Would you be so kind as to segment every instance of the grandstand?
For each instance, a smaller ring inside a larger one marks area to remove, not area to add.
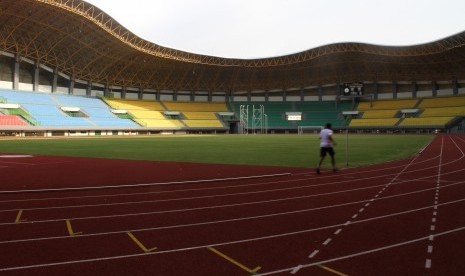
[[[463,127],[463,119],[465,116],[465,96],[458,96],[456,97],[441,97],[399,100],[386,100],[374,102],[372,106],[368,106],[367,102],[361,102],[357,108],[362,114],[361,118],[355,118],[350,121],[350,128],[367,128],[388,129],[396,130],[415,129],[446,129],[454,126]]]
[[[140,39],[104,12],[84,1],[24,1],[6,0],[0,2],[0,11],[10,11],[0,18],[0,35],[6,39],[0,46],[0,103],[5,105],[0,110],[3,119],[0,124],[0,132],[7,135],[66,135],[72,132],[84,135],[184,133],[238,133],[240,129],[255,128],[257,123],[269,133],[297,133],[298,127],[319,126],[331,122],[336,129],[348,128],[352,131],[448,131],[465,132],[464,120],[465,92],[465,32],[424,44],[402,47],[374,45],[359,43],[336,43],[284,56],[255,59],[234,59],[194,54],[165,47]],[[344,88],[351,84],[357,84],[360,88],[356,94],[347,93]],[[259,120],[254,120],[253,105],[262,107]],[[249,106],[248,114],[241,114],[241,106]]]

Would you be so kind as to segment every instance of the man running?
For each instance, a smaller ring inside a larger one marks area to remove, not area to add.
[[[336,172],[337,170],[336,166],[335,157],[334,158],[335,152],[333,146],[337,145],[336,144],[332,137],[333,133],[332,129],[330,128],[332,127],[331,123],[327,123],[325,127],[320,133],[320,159],[318,165],[316,169],[317,174],[320,174],[320,168],[325,158],[326,154],[329,154],[331,158],[331,162],[333,170],[333,172]]]

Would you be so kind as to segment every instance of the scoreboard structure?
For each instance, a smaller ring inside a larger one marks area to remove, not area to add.
[[[339,95],[336,96],[336,107],[337,109],[338,102],[342,100],[352,100],[353,105],[355,102],[355,100],[359,100],[363,98],[369,99],[370,103],[370,106],[372,106],[373,95],[369,94],[365,95],[364,92],[364,86],[363,82],[346,82],[348,83],[343,83]]]
[[[346,96],[362,96],[363,94],[363,83],[361,82],[355,82],[353,83],[344,83],[343,86],[341,95]]]

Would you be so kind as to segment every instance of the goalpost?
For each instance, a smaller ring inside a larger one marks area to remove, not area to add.
[[[321,126],[298,126],[298,133],[299,135],[304,134],[316,134],[320,133],[320,131],[324,128]]]

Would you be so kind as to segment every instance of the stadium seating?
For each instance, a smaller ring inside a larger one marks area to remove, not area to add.
[[[454,119],[456,117],[442,116],[441,117],[437,117],[415,118],[405,118],[399,125],[399,126],[404,127],[423,127],[436,128],[440,128],[444,127]]]
[[[353,127],[393,127],[398,126],[404,128],[416,127],[431,128],[445,128],[449,123],[454,122],[454,118],[465,116],[465,97],[461,96],[453,96],[455,97],[411,99],[374,101],[371,108],[368,102],[360,102],[357,109],[363,113],[362,118],[358,119],[352,119],[350,126]],[[399,113],[403,109],[419,109],[418,114],[404,114]]]
[[[228,111],[228,109],[225,103],[221,102],[222,103],[204,102],[173,102],[165,101],[161,103],[163,103],[164,107],[165,105],[167,110],[176,111],[180,111],[185,112],[183,111],[204,112],[223,112]]]
[[[134,100],[110,99],[104,99],[105,102],[111,107],[115,109],[132,110],[144,110],[161,111],[165,110],[165,109],[161,103],[161,102],[152,101]]]
[[[394,118],[398,112],[398,110],[364,110],[363,113],[362,118],[366,119],[385,118]]]
[[[393,110],[408,109],[415,108],[415,107],[418,103],[418,99],[403,99],[401,100],[384,100],[374,101],[372,102],[372,106],[370,106],[370,102],[365,101],[361,101],[358,105],[357,110],[361,111],[374,110]]]
[[[216,103],[206,102],[170,102],[166,101],[162,103],[167,109],[169,111],[177,111],[182,113],[181,121],[188,127],[195,128],[224,128],[226,127],[222,122],[217,116],[217,112],[227,112],[228,109],[225,103],[221,103],[215,102]]]
[[[99,99],[86,97],[67,95],[38,93],[36,92],[23,92],[0,90],[0,96],[4,98],[7,103],[20,104],[20,110],[13,111],[28,121],[33,125],[57,127],[134,127],[138,125],[131,120],[119,118],[113,114],[106,104]],[[81,110],[83,116],[71,116],[63,111],[60,107],[75,107]]]
[[[146,127],[165,128],[181,128],[185,127],[202,128],[226,128],[216,115],[217,112],[223,112],[228,111],[227,107],[225,103],[187,102],[163,102],[136,100],[126,100],[104,99],[113,108],[127,110],[130,115],[142,126]],[[166,112],[179,112],[179,116],[168,116],[164,114]]]
[[[218,113],[225,112],[221,115],[226,117],[229,110],[227,104],[222,102],[183,102],[111,99],[101,99],[89,97],[60,94],[33,92],[25,92],[0,89],[0,98],[2,102],[7,104],[0,111],[0,125],[70,127],[96,128],[101,127],[143,127],[165,129],[229,129]],[[360,113],[350,120],[350,128],[416,128],[420,127],[429,128],[443,128],[457,123],[459,118],[465,117],[465,96],[452,96],[448,97],[373,101],[371,107],[369,102],[361,101],[355,108]],[[342,111],[353,111],[353,103],[349,101],[320,101],[316,102],[231,102],[231,108],[234,112],[236,119],[240,119],[240,107],[244,105],[249,107],[249,127],[253,127],[252,107],[260,110],[263,106],[263,123],[270,129],[296,129],[300,127],[316,127],[331,123],[336,127],[344,127],[346,124],[342,115]],[[287,120],[286,115],[299,112],[302,116],[300,121]],[[419,111],[412,113],[402,113],[402,109],[413,109]],[[63,107],[71,108],[77,110],[67,110]],[[116,111],[127,110],[120,114]]]
[[[23,120],[17,116],[15,115],[6,115],[0,114],[0,126],[27,126],[28,124]]]
[[[386,118],[366,119],[363,118],[359,119],[352,119],[350,123],[350,127],[394,127],[398,123],[400,119],[398,118]]]
[[[337,104],[333,101],[326,101],[324,102],[296,102],[295,105],[296,110],[303,112],[303,120],[298,123],[299,126],[323,126],[327,123],[331,123],[335,127],[341,127],[345,125],[345,122],[341,116],[342,111],[349,111],[353,109],[351,101],[342,101]]]
[[[419,108],[443,107],[461,106],[465,106],[465,96],[457,96],[453,97],[443,97],[427,98],[423,99],[419,106]]]
[[[465,116],[465,105],[463,106],[455,106],[445,107],[425,108],[423,111],[420,115],[420,117],[431,117],[452,116]]]
[[[252,107],[258,108],[263,104],[264,112],[267,116],[269,128],[295,128],[299,126],[323,126],[327,123],[331,123],[335,127],[345,125],[344,121],[341,116],[341,112],[347,110],[352,110],[352,104],[349,102],[340,102],[337,106],[335,101],[327,101],[323,102],[234,102],[232,105],[238,119],[240,116],[240,105],[249,105],[249,127],[251,127]],[[288,121],[286,117],[286,112],[300,112],[303,118],[299,121]]]

